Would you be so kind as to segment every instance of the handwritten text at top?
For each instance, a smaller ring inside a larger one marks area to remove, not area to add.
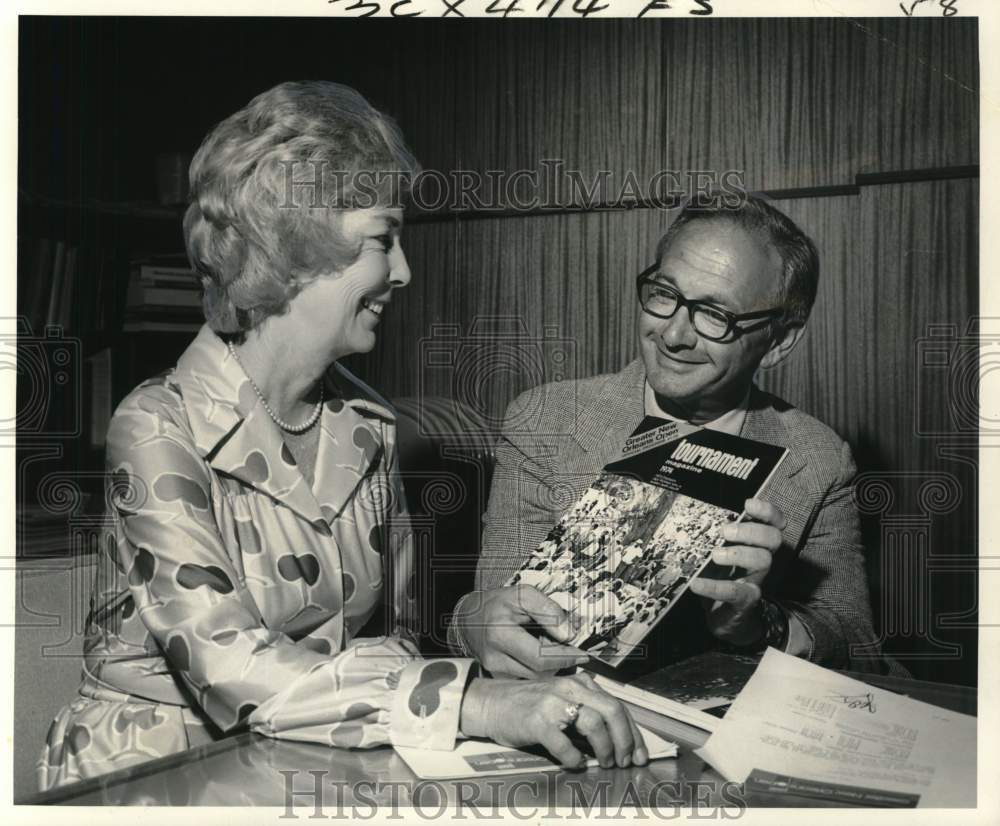
[[[914,16],[915,12],[921,12],[927,15],[936,14],[939,10],[941,15],[947,17],[955,16],[958,12],[957,4],[959,0],[902,0],[899,4],[899,6],[905,16],[910,17]]]
[[[507,18],[519,15],[572,17],[585,18],[596,15],[613,7],[615,0],[326,0],[327,4],[350,16],[357,17],[388,16],[400,18],[425,16],[450,17],[494,16]],[[713,14],[713,0],[646,0],[636,16],[640,18],[659,12],[669,12],[682,15],[705,16]]]

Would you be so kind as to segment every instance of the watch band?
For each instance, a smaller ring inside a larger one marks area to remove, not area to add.
[[[789,638],[789,622],[788,617],[783,608],[777,603],[765,598],[761,598],[758,604],[758,610],[763,632],[757,647],[761,649],[772,647],[782,651],[787,647]]]

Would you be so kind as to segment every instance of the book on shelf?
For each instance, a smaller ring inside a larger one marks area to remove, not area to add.
[[[66,244],[62,241],[56,241],[54,248],[51,271],[48,280],[50,287],[46,312],[44,318],[44,327],[58,324],[60,313],[60,305],[63,293],[65,274]]]
[[[40,335],[45,325],[47,308],[49,304],[50,294],[47,289],[52,285],[55,244],[50,238],[40,238],[35,243],[33,269],[25,262],[18,268],[26,274],[33,270],[33,277],[23,279],[19,287],[24,290],[18,301],[19,312],[26,316],[31,329],[35,335]]]
[[[174,253],[164,253],[150,254],[134,260],[134,263],[154,267],[161,267],[169,269],[184,269],[191,270],[188,255],[184,252],[178,252]]]
[[[128,283],[131,277],[131,262],[126,259],[115,256],[109,260],[105,280],[108,285],[110,299],[105,306],[106,329],[118,331],[122,329],[125,318]]]
[[[144,319],[178,320],[182,321],[197,320],[202,318],[201,306],[142,305],[138,306],[127,307],[125,313],[125,320]]]
[[[103,323],[102,312],[107,302],[113,302],[114,298],[106,293],[107,289],[105,282],[105,257],[94,246],[81,246],[77,262],[77,269],[79,274],[77,294],[74,300],[74,328],[84,334],[105,333],[106,329]]]
[[[104,448],[106,441],[106,436],[113,412],[113,362],[111,349],[106,347],[88,358],[90,385],[90,407],[89,438],[90,446],[95,449]]]
[[[32,261],[19,262],[19,282],[18,313],[25,318],[33,335],[42,336],[46,327],[59,327],[64,333],[82,336],[105,331],[105,304],[116,300],[102,280],[105,263],[93,247],[75,244],[63,240],[53,241],[47,238],[33,239],[34,251]]]
[[[94,292],[96,299],[93,307],[92,324],[94,330],[100,332],[105,331],[108,317],[113,313],[113,303],[114,299],[110,292],[112,285],[109,278],[110,263],[107,257],[96,253],[93,258],[94,278]]]
[[[155,258],[137,260],[132,263],[132,280],[151,287],[160,287],[178,289],[199,290],[201,286],[200,278],[188,263],[186,257],[166,256]]]
[[[647,416],[623,446],[620,458],[608,464],[572,506],[507,584],[533,586],[564,608],[577,632],[567,644],[583,649],[593,658],[587,668],[597,672],[606,688],[632,702],[658,696],[615,678],[615,669],[637,654],[642,642],[676,604],[691,583],[711,562],[712,551],[723,544],[722,527],[745,518],[744,503],[764,487],[788,451],[784,448],[678,422]],[[715,718],[703,710],[661,695],[656,710],[709,731]]]
[[[125,305],[122,329],[126,332],[196,332],[203,322],[201,283],[185,259],[169,256],[160,258],[135,261],[131,262]]]
[[[77,326],[74,322],[78,306],[74,300],[78,277],[77,266],[78,250],[76,246],[69,246],[66,251],[64,261],[64,271],[60,293],[58,297],[58,306],[55,323],[62,327],[65,332],[76,331]]]
[[[123,326],[123,331],[128,332],[199,332],[203,322],[198,320],[161,320],[143,318],[126,320]]]
[[[129,284],[126,305],[130,308],[149,306],[174,307],[189,307],[200,311],[202,304],[200,290],[186,288],[182,289],[154,286],[132,279]]]

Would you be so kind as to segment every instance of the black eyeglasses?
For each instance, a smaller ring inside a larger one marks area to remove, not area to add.
[[[686,305],[691,325],[699,335],[711,341],[721,341],[731,336],[735,339],[746,333],[752,332],[784,314],[784,310],[778,308],[739,314],[732,313],[707,302],[687,299],[677,290],[655,277],[660,264],[654,264],[638,275],[636,282],[639,301],[644,311],[658,318],[669,319],[676,313],[679,307]],[[758,319],[758,323],[742,327],[738,325],[742,322]]]

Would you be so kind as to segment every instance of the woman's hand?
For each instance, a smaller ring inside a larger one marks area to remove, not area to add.
[[[646,765],[648,755],[642,736],[621,702],[599,688],[588,675],[579,674],[574,676],[536,680],[474,679],[466,691],[461,711],[461,731],[468,736],[486,737],[504,745],[517,747],[540,744],[566,768],[582,768],[587,760],[570,738],[574,731],[585,737],[602,767]],[[580,705],[575,722],[570,722],[569,706]]]

